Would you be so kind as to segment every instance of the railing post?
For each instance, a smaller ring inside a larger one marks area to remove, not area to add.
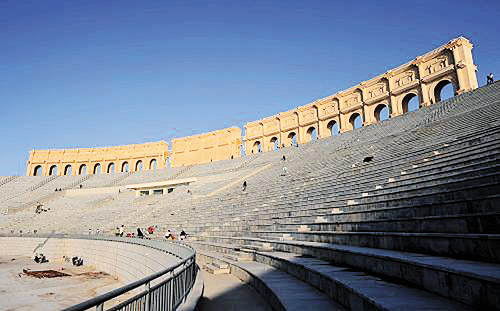
[[[96,311],[103,311],[104,309],[104,303],[100,304],[96,306]]]
[[[150,311],[151,294],[150,293],[150,282],[147,282],[145,285],[145,289],[146,293],[145,308],[146,311]]]

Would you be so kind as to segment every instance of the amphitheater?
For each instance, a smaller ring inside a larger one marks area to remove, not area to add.
[[[460,37],[399,67],[349,89],[286,112],[247,124],[245,137],[235,128],[173,140],[171,152],[166,141],[118,147],[66,150],[31,150],[26,176],[0,177],[0,255],[31,257],[42,249],[52,263],[76,253],[98,270],[117,277],[123,286],[81,303],[73,301],[65,310],[193,310],[205,289],[199,268],[215,274],[229,273],[252,287],[272,310],[500,310],[500,173],[500,82],[478,88],[469,40]],[[157,230],[146,239],[115,236],[115,229],[123,223],[128,233],[153,226]],[[161,240],[168,228],[177,236],[182,229],[189,235],[183,242]],[[455,96],[441,101],[440,92],[447,83],[453,86]],[[418,98],[419,109],[410,112],[408,104],[412,97]],[[130,297],[114,304],[110,300],[125,292]],[[379,114],[384,107],[389,110],[389,118],[382,121]],[[355,118],[361,118],[363,126],[356,129]]]

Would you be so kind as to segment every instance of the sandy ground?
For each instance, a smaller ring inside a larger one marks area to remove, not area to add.
[[[124,285],[112,276],[101,272],[96,271],[93,267],[85,266],[75,267],[70,263],[51,263],[38,264],[28,257],[11,257],[0,254],[0,310],[5,311],[11,311],[58,310],[78,303]],[[29,269],[33,271],[44,270],[55,270],[71,275],[66,277],[48,278],[44,278],[40,279],[26,275],[22,269]]]

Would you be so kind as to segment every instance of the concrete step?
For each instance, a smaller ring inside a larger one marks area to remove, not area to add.
[[[230,261],[229,263],[232,274],[251,286],[263,297],[264,297],[273,310],[278,310],[282,311],[286,310],[293,311],[305,310],[326,311],[346,311],[341,305],[333,301],[325,294],[306,283],[301,281],[287,273],[271,266],[255,262],[246,262]],[[197,255],[197,262],[209,261],[214,258],[221,260],[225,259],[217,252],[199,251]]]
[[[283,270],[322,291],[349,310],[458,310],[473,310],[472,307],[403,284],[393,283],[382,278],[373,276],[351,268],[332,265],[327,262],[311,257],[279,252],[256,253],[257,261]]]
[[[294,253],[300,255],[312,256],[318,259],[327,261],[334,265],[351,267],[372,275],[377,275],[395,282],[402,283],[485,310],[493,310],[500,309],[500,301],[497,294],[500,290],[500,265],[496,264],[434,256],[413,253],[352,246],[313,242],[291,241],[274,241],[250,238],[245,239],[226,237],[222,237],[217,240],[220,249],[224,248],[222,241],[229,243],[246,243],[246,241],[255,241],[271,243],[275,252]],[[204,242],[205,245],[211,245],[211,242]]]
[[[233,253],[226,253],[222,256],[224,257],[231,260],[236,261],[253,261],[253,255],[249,253],[245,252],[237,252]]]
[[[230,269],[226,263],[225,267],[226,266],[225,268],[221,268],[214,264],[205,264],[203,267],[203,269],[210,273],[215,275],[222,274],[228,274],[230,273]]]
[[[415,252],[426,254],[449,257],[500,263],[500,234],[462,234],[440,233],[386,232],[340,232],[318,231],[311,231],[302,233],[292,232],[289,234],[295,238],[287,241],[302,241],[355,246],[375,248],[400,251]],[[256,236],[269,240],[286,241],[281,238],[283,232],[268,233],[256,234]]]

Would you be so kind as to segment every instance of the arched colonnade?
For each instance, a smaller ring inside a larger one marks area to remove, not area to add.
[[[349,89],[286,112],[246,124],[246,146],[247,154],[255,151],[255,142],[262,144],[261,151],[272,151],[277,140],[280,147],[285,147],[292,144],[290,137],[294,137],[297,144],[303,144],[319,138],[327,137],[386,120],[420,108],[434,104],[449,97],[473,90],[477,88],[476,67],[473,63],[471,51],[472,45],[467,39],[460,37],[443,46],[372,79],[361,83]]]

